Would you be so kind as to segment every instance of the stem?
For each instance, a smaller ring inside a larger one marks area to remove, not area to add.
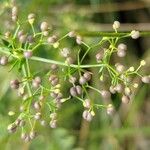
[[[118,33],[112,32],[105,32],[91,31],[78,31],[79,35],[87,37],[125,37],[123,36],[127,37],[131,37],[130,34],[132,32],[116,32]],[[140,36],[143,37],[147,37],[145,36],[150,37],[150,31],[140,31]]]

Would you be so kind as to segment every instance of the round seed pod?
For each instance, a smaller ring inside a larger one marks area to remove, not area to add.
[[[42,31],[47,31],[49,27],[48,23],[46,22],[42,22],[40,26],[41,31],[44,32]]]
[[[21,120],[19,123],[20,128],[21,127],[25,126],[26,123],[25,120]]]
[[[50,117],[52,120],[56,120],[57,116],[57,113],[53,112],[55,113],[52,113],[51,112]]]
[[[57,36],[53,35],[54,36],[48,37],[47,42],[50,44],[54,44],[57,40]]]
[[[70,52],[69,48],[63,48],[61,51],[61,56],[65,57],[65,58],[69,56]]]
[[[126,51],[124,50],[118,50],[117,53],[118,57],[125,57],[126,55]]]
[[[13,22],[16,22],[18,18],[16,15],[12,15],[12,17],[11,17]]]
[[[75,79],[77,78],[72,76],[70,77],[69,78],[69,82],[73,84],[75,83],[77,79]]]
[[[112,115],[114,112],[114,108],[112,104],[109,104],[107,108],[107,113],[108,115]]]
[[[21,35],[19,38],[19,42],[21,43],[25,43],[27,38],[27,36],[25,35]]]
[[[70,90],[71,97],[72,95],[74,97],[78,95],[76,89],[76,87],[71,87]]]
[[[57,78],[57,76],[55,75],[50,75],[49,80],[50,82]]]
[[[41,106],[39,102],[35,102],[34,105],[34,107],[38,112],[41,108]]]
[[[109,91],[103,90],[101,92],[101,96],[105,99],[110,99],[111,95]]]
[[[122,103],[127,104],[128,104],[130,100],[129,96],[123,95],[122,98]]]
[[[150,77],[149,76],[145,76],[141,78],[142,82],[145,83],[150,83]]]
[[[33,24],[35,20],[35,14],[32,13],[28,15],[28,22],[31,24]]]
[[[123,44],[125,43],[121,43],[119,44],[117,50],[118,48],[118,52],[119,50],[126,51],[127,49],[127,45]]]
[[[38,112],[34,115],[35,120],[37,120],[41,119],[41,114],[42,113]]]
[[[27,135],[26,133],[22,133],[21,135],[21,139],[24,140],[26,139]]]
[[[58,69],[58,65],[56,64],[52,64],[51,66],[51,70],[55,71],[56,70]]]
[[[0,64],[4,66],[8,63],[8,57],[6,56],[2,56],[0,59]]]
[[[34,80],[32,82],[32,86],[33,88],[37,88],[41,85],[39,83]]]
[[[49,34],[49,32],[47,31],[43,31],[43,34],[46,38]]]
[[[77,36],[76,39],[76,43],[80,45],[82,44],[82,38],[79,36]]]
[[[57,78],[55,78],[55,79],[51,81],[51,85],[54,86],[55,86],[59,83],[59,79]]]
[[[6,33],[5,31],[5,38],[7,39],[11,37],[11,32],[7,31]]]
[[[91,101],[88,99],[86,99],[83,104],[84,107],[89,109],[91,106]]]
[[[82,90],[81,86],[78,85],[74,88],[76,88],[76,91],[78,95],[81,95],[82,94]]]
[[[122,64],[118,63],[116,64],[115,65],[116,69],[119,73],[123,73],[125,69],[125,68]]]
[[[41,120],[40,122],[41,126],[46,126],[46,121],[45,120]]]
[[[130,96],[132,93],[131,89],[129,87],[125,87],[124,92],[126,96]]]
[[[17,118],[15,122],[15,125],[18,126],[19,126],[21,119]]]
[[[85,77],[83,76],[82,75],[79,79],[79,83],[82,85],[84,85],[87,81]]]
[[[24,54],[23,54],[25,58],[31,58],[33,54],[34,53],[30,50],[24,51]]]
[[[24,31],[22,30],[20,30],[17,35],[18,37],[18,38],[23,35],[25,35]]]
[[[38,134],[34,131],[31,131],[29,135],[31,140],[34,139],[35,139],[35,138],[37,135]]]
[[[88,81],[90,81],[92,76],[90,72],[86,71],[83,75],[84,78]]]
[[[70,31],[68,34],[69,38],[70,36],[71,38],[76,36],[75,31]]]
[[[131,31],[131,37],[132,39],[136,39],[140,37],[140,32],[135,30]]]
[[[20,84],[18,80],[16,78],[15,80],[11,80],[10,83],[10,87],[13,89],[18,89],[19,88],[19,84]]]
[[[17,128],[16,124],[12,124],[8,125],[7,129],[9,133],[13,133],[16,132]]]
[[[31,44],[35,43],[34,42],[34,37],[32,35],[28,35],[30,36],[27,36],[27,42]]]
[[[100,53],[97,53],[95,57],[96,57],[96,61],[99,62],[102,60],[104,54],[102,52],[98,52]]]
[[[50,95],[52,98],[56,98],[58,94],[54,92],[51,92]]]
[[[83,111],[82,117],[89,122],[91,121],[93,117],[89,111],[85,110],[84,109],[84,113]]]
[[[109,89],[109,91],[113,94],[117,93],[116,92],[115,87],[111,85]]]
[[[31,141],[30,136],[29,135],[25,135],[27,136],[25,137],[24,142],[26,142],[26,143]]]
[[[115,28],[115,30],[119,28],[120,28],[120,22],[118,21],[114,21],[113,25],[112,26],[114,30]]]
[[[122,93],[123,91],[123,86],[121,84],[117,84],[115,87],[115,89],[118,93]]]
[[[68,65],[73,64],[73,58],[71,57],[67,57],[66,60],[66,62]]]
[[[34,78],[34,81],[38,83],[39,85],[42,81],[41,78],[38,76]]]
[[[57,126],[57,120],[53,120],[51,121],[50,122],[50,127],[52,128],[56,128]]]
[[[44,95],[40,95],[39,98],[40,101],[42,101],[46,98],[45,97]]]
[[[18,14],[18,7],[17,6],[13,6],[12,9],[12,16],[17,16]]]

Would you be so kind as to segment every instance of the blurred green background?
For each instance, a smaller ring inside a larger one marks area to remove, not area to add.
[[[106,114],[105,110],[98,110],[92,122],[88,123],[82,119],[82,114],[83,108],[79,102],[69,102],[64,104],[59,112],[59,124],[57,129],[52,129],[48,126],[39,128],[38,130],[40,134],[37,138],[30,143],[25,143],[20,140],[20,133],[16,133],[12,135],[8,134],[7,129],[7,125],[12,122],[15,116],[13,117],[8,116],[8,111],[18,109],[20,103],[15,92],[12,92],[9,87],[9,81],[17,74],[14,72],[8,73],[9,67],[0,67],[0,143],[0,149],[7,150],[66,150],[149,150],[150,144],[150,86],[142,84],[139,80],[139,87],[136,92],[133,102],[127,106],[120,105],[115,115],[111,117]],[[42,20],[46,20],[52,27],[54,33],[61,36],[72,30],[76,30],[87,33],[90,31],[112,31],[112,24],[115,19],[122,22],[120,31],[130,31],[134,29],[142,31],[150,31],[150,0],[18,0],[17,3],[20,8],[20,13],[19,15],[22,20],[26,19],[28,14],[32,12],[37,15],[37,28]],[[136,40],[127,39],[123,42],[128,45],[128,53],[125,64],[128,66],[137,65],[141,59],[145,59],[147,61],[147,65],[142,73],[149,74],[150,70],[150,37],[142,37]],[[1,24],[0,32],[5,32],[6,28],[12,28],[12,26],[9,22],[9,13],[10,11],[7,4],[10,1],[0,0],[0,26]],[[100,37],[91,36],[84,36],[84,42],[91,44],[100,39]],[[51,52],[42,52],[38,51],[41,57],[44,57]],[[113,101],[119,101],[119,96],[113,97]],[[70,45],[73,44],[66,40],[65,45]],[[37,68],[36,64],[32,63],[35,71]],[[116,57],[113,61],[118,61]],[[92,59],[92,55],[88,57]],[[98,96],[97,99],[101,99]]]

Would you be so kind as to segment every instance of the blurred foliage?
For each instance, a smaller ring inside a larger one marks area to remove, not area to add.
[[[71,102],[65,103],[59,113],[59,128],[53,130],[48,127],[38,127],[38,131],[42,134],[31,143],[23,143],[20,139],[19,134],[9,135],[6,130],[8,124],[12,122],[13,118],[7,115],[8,111],[15,111],[19,106],[19,100],[16,96],[9,88],[9,80],[18,73],[14,72],[8,72],[10,67],[4,68],[0,66],[0,144],[0,149],[9,150],[15,149],[16,150],[24,150],[28,149],[33,150],[81,150],[85,149],[94,150],[100,149],[105,150],[130,150],[135,149],[144,150],[148,150],[150,145],[150,122],[149,118],[150,114],[150,87],[139,82],[139,90],[138,88],[133,102],[127,107],[120,105],[120,99],[119,95],[114,96],[113,100],[116,105],[118,113],[112,117],[107,116],[104,110],[97,111],[94,119],[90,124],[82,120],[82,114],[83,108],[74,98]],[[100,26],[104,23],[111,23],[115,20],[120,20],[124,23],[131,22],[131,23],[140,22],[149,22],[150,12],[150,8],[145,8],[137,10],[123,11],[115,11],[107,13],[107,5],[119,2],[121,3],[128,2],[125,0],[54,0],[19,0],[17,1],[20,6],[20,17],[24,21],[28,13],[33,12],[37,14],[38,21],[47,20],[51,25],[53,29],[53,32],[61,36],[73,29],[80,30],[85,30],[98,31],[105,30],[105,26]],[[127,65],[132,64],[136,65],[142,57],[147,60],[147,66],[150,66],[150,46],[149,42],[150,38],[141,38],[135,41],[133,41],[128,39],[122,42],[127,44],[129,48],[129,52],[124,63]],[[5,30],[4,25],[11,29],[12,27],[9,21],[9,5],[7,5],[9,1],[5,0],[0,0],[0,21],[1,27],[0,32]],[[44,47],[40,47],[37,55],[44,57],[51,54],[55,59],[57,56],[54,52],[44,51]],[[105,3],[106,12],[92,13],[88,13],[98,7],[104,6]],[[100,38],[92,37],[84,37],[84,41],[91,43],[95,42]],[[74,43],[68,40],[62,44],[72,47]],[[33,63],[34,70],[44,65],[41,64]],[[102,101],[97,95],[93,95],[93,100]],[[138,0],[128,0],[128,1],[133,3],[140,2],[145,2]],[[149,67],[147,67],[144,72],[149,74],[150,70]],[[96,51],[87,57],[92,59]],[[100,87],[101,82],[93,81]],[[114,57],[114,62],[121,61]],[[88,6],[90,10],[83,11]],[[111,31],[111,24],[110,29]]]

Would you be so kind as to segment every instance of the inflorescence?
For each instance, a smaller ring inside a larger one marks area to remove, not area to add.
[[[122,63],[111,64],[111,56],[116,53],[119,58],[125,57],[128,50],[127,45],[123,43],[119,43],[119,40],[123,38],[130,37],[135,40],[140,37],[140,32],[135,30],[125,36],[117,37],[103,37],[98,43],[93,46],[89,46],[88,44],[84,43],[82,38],[76,31],[71,31],[61,38],[59,38],[55,35],[50,35],[50,28],[48,23],[44,21],[40,25],[39,32],[36,32],[34,27],[36,15],[32,13],[27,16],[27,21],[33,34],[27,33],[23,30],[23,24],[19,21],[18,8],[15,4],[12,7],[12,20],[16,26],[14,33],[9,31],[1,36],[1,41],[5,41],[9,44],[7,46],[1,42],[0,48],[0,52],[6,55],[0,56],[0,63],[3,67],[11,63],[11,70],[17,68],[19,63],[19,70],[20,78],[17,78],[10,81],[10,87],[17,91],[18,96],[22,99],[20,106],[20,112],[15,121],[8,126],[8,132],[13,133],[21,127],[21,138],[26,142],[27,142],[35,138],[37,134],[35,125],[39,123],[43,126],[48,125],[43,114],[46,107],[48,107],[49,115],[49,124],[51,128],[56,128],[58,120],[57,110],[61,108],[61,105],[65,102],[73,99],[73,98],[78,100],[82,103],[84,110],[82,116],[86,121],[91,121],[95,115],[95,109],[105,108],[107,114],[111,115],[115,112],[115,108],[111,102],[111,94],[120,93],[122,103],[127,104],[130,102],[134,89],[138,87],[138,83],[133,83],[131,79],[135,76],[139,77],[143,83],[150,83],[150,75],[142,76],[139,72],[140,68],[146,64],[146,63],[143,59],[137,68],[132,67],[126,68]],[[59,51],[60,56],[64,59],[64,62],[37,57],[35,55],[35,50],[39,48],[42,45],[46,45],[47,49],[51,46]],[[77,58],[73,58],[73,51],[66,47],[61,48],[60,45],[65,38],[70,38],[74,39],[77,45],[86,47],[87,49],[81,58],[79,57],[80,51],[78,51]],[[50,64],[49,70],[43,78],[33,73],[30,65],[33,61],[37,61]],[[108,89],[100,89],[92,85],[92,80],[94,75],[90,69],[95,67],[100,81],[105,81],[105,77],[110,79],[110,85]],[[83,64],[83,62],[91,50],[96,47],[101,50],[95,55],[95,64]],[[89,90],[98,93],[100,97],[109,103],[99,104],[95,102],[88,92]],[[62,81],[66,84],[70,85],[69,90],[65,93],[62,92]],[[115,21],[112,27],[113,27],[115,34],[120,26],[120,22]],[[107,47],[103,48],[103,43],[108,43]],[[8,115],[12,115],[15,113],[10,111]],[[48,82],[48,86],[45,86],[44,82]],[[64,98],[64,96],[68,91],[68,96]]]

